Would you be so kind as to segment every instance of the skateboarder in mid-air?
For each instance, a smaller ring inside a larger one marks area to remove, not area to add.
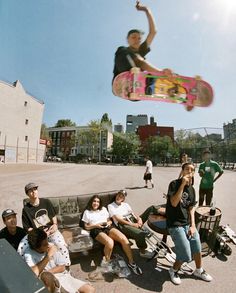
[[[149,27],[149,32],[144,42],[142,42],[142,38],[143,32],[137,29],[133,29],[128,32],[127,37],[127,41],[129,46],[127,47],[122,46],[118,48],[115,54],[115,63],[113,71],[114,75],[113,79],[119,74],[123,72],[128,71],[133,67],[139,67],[142,71],[146,71],[155,72],[160,69],[153,66],[145,60],[145,56],[150,52],[150,46],[156,34],[156,28],[154,19],[151,10],[147,6],[141,5],[138,0],[136,4],[136,9],[139,11],[144,11],[148,19]],[[170,76],[171,70],[165,69],[165,73]]]

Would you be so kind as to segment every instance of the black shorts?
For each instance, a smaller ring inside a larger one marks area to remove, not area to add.
[[[151,180],[152,178],[152,174],[151,173],[147,173],[146,175],[145,173],[143,179],[146,180]]]
[[[96,238],[98,234],[102,232],[108,235],[111,229],[115,227],[112,225],[106,228],[95,228],[91,230],[90,231],[90,236],[94,239]]]

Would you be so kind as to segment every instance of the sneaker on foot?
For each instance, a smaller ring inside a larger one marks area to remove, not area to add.
[[[178,274],[178,271],[174,271],[174,269],[172,268],[170,268],[169,271],[170,278],[172,282],[176,285],[180,285],[181,284],[181,280]]]
[[[103,271],[106,272],[112,272],[112,265],[111,261],[107,261],[103,259],[100,265]]]
[[[153,258],[153,257],[155,253],[154,251],[145,250],[145,252],[141,252],[140,250],[140,256],[146,258],[150,259]]]
[[[142,271],[140,267],[137,267],[139,266],[135,263],[130,264],[132,263],[128,263],[128,267],[137,275],[141,275],[142,273]]]
[[[196,275],[196,277],[208,282],[212,281],[213,278],[204,270],[200,273],[196,270],[195,270],[193,274],[195,277]]]

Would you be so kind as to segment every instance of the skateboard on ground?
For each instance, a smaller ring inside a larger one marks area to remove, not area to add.
[[[201,107],[207,107],[213,102],[213,90],[209,83],[206,82],[199,77],[187,77],[174,74],[172,76],[165,74],[165,71],[161,71],[153,73],[139,70],[141,69],[134,67],[129,71],[121,73],[114,79],[112,88],[115,95],[128,100],[133,101],[148,100],[182,104],[186,106],[187,110],[191,110],[194,106]]]
[[[226,237],[230,238],[231,241],[235,244],[236,244],[236,233],[231,229],[229,225],[222,225],[221,227],[222,229],[225,233]]]

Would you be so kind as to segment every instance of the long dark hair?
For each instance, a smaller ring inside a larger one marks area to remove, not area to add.
[[[86,205],[86,209],[91,211],[92,209],[93,211],[92,204],[94,200],[95,199],[99,199],[100,203],[98,209],[101,210],[103,206],[102,200],[100,196],[96,195],[93,195],[88,202],[87,207]]]

